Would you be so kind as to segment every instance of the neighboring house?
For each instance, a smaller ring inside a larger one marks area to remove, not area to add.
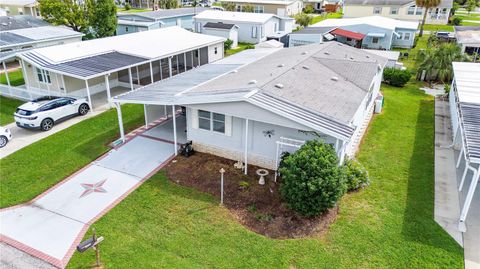
[[[167,135],[160,138],[174,142],[173,146],[177,152],[176,144],[191,140],[195,150],[209,153],[244,163],[247,168],[251,164],[276,170],[281,152],[295,150],[308,140],[320,139],[333,146],[342,162],[345,156],[353,156],[367,127],[373,112],[374,101],[379,93],[383,71],[387,60],[370,53],[335,42],[291,48],[247,50],[165,81],[158,82],[112,98],[119,114],[119,125],[123,127],[120,104],[128,103],[145,104],[146,124],[148,124],[185,106],[186,116],[180,116],[168,124],[159,126],[149,134],[162,133]],[[121,128],[121,138],[125,138]]]
[[[336,28],[329,32],[337,41],[354,46],[373,49],[385,49],[389,50],[394,47],[407,48],[413,48],[415,36],[419,23],[392,19],[380,16],[369,16],[369,17],[342,19],[328,19],[315,24],[308,28],[320,27],[319,35],[323,31],[329,27]],[[322,35],[316,38],[321,41]],[[333,39],[329,35],[327,39]],[[293,37],[297,40],[301,37]]]
[[[477,186],[480,180],[480,94],[480,63],[453,62],[454,77],[449,95],[452,129],[453,139],[452,143],[453,147],[458,152],[456,163],[456,174],[462,176],[459,186],[460,196],[463,201],[460,202],[462,208],[459,219],[458,227],[460,231],[465,232],[467,215],[472,203],[479,200],[473,196],[480,190]],[[456,181],[456,178],[451,179]]]
[[[480,26],[455,26],[455,34],[457,42],[461,47],[463,52],[472,55],[475,53],[480,54]]]
[[[44,26],[49,26],[50,24],[39,18],[37,18],[27,15],[17,15],[13,16],[0,16],[0,31],[15,30],[20,29],[37,27]]]
[[[368,52],[382,57],[388,59],[387,63],[384,67],[403,69],[403,63],[402,63],[398,61],[400,57],[400,52],[398,51],[377,50],[366,49],[362,49]]]
[[[204,25],[203,26],[203,34],[212,35],[222,37],[226,38],[224,39],[229,39],[233,41],[231,48],[236,48],[238,45],[238,28],[235,24],[231,24],[219,22],[215,23],[211,22],[209,22]]]
[[[27,15],[35,17],[41,18],[40,10],[38,1],[32,0],[3,0],[1,1],[0,2],[0,10],[3,10],[6,14],[7,16],[20,15]]]
[[[407,0],[345,0],[344,3],[343,14],[344,18],[355,18],[376,15],[397,19],[410,21],[421,22],[423,17],[424,8],[415,6],[415,1]],[[453,4],[453,0],[442,0],[439,6],[430,10],[427,15],[426,22],[428,24],[447,24],[448,20]]]
[[[193,16],[203,11],[208,10],[208,8],[197,7],[195,8],[185,8],[169,9],[146,12],[130,13],[120,13],[117,15],[118,19],[116,34],[119,35],[155,29],[172,26],[179,26],[185,29],[193,30]]]
[[[4,27],[2,25],[2,31],[0,31],[0,61],[5,69],[5,63],[8,62],[14,61],[16,54],[22,52],[37,48],[45,47],[81,41],[83,36],[83,34],[62,26],[44,26],[34,27],[37,25],[44,25],[35,21],[38,19],[29,20],[25,20],[25,16],[13,16],[15,17],[1,18],[0,21],[6,21],[8,22],[5,28],[11,28],[15,30],[7,30],[3,31]],[[10,86],[10,82],[7,71],[7,85]]]
[[[293,16],[297,14],[302,12],[303,7],[303,1],[299,0],[219,0],[223,3],[234,3],[236,7],[234,8],[238,12],[245,12],[245,7],[249,6],[253,7],[255,13],[268,13],[275,14],[279,16]]]
[[[111,93],[118,93],[132,90],[137,87],[174,76],[200,66],[223,58],[223,43],[225,39],[217,37],[193,33],[187,30],[176,26],[126,35],[109,37],[31,50],[27,52],[18,54],[23,66],[23,75],[25,79],[26,88],[22,93],[28,96],[35,96],[47,94],[87,97],[92,108],[105,103],[110,99]],[[2,89],[2,94],[6,94]]]
[[[289,47],[292,47],[317,43],[320,43],[326,41],[333,40],[334,37],[329,33],[338,27],[332,27],[326,26],[328,27],[307,27],[291,33],[289,36]]]
[[[233,24],[238,26],[238,42],[243,42],[255,44],[268,40],[274,39],[282,42],[286,40],[288,34],[292,32],[294,22],[294,18],[276,16],[278,15],[262,13],[230,12],[226,11],[213,11],[212,10],[202,12],[194,17],[195,28],[195,32],[200,33],[204,33],[204,26],[208,23],[216,23]]]

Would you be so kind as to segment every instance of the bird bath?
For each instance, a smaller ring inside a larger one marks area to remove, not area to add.
[[[257,169],[256,171],[257,175],[261,176],[260,177],[258,183],[261,185],[265,185],[265,178],[263,178],[269,174],[269,172],[265,169]]]

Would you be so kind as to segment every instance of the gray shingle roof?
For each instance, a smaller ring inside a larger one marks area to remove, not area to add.
[[[194,15],[206,10],[209,10],[209,8],[199,7],[194,8],[192,7],[188,7],[190,8],[185,8],[167,9],[154,11],[135,13],[129,13],[119,14],[118,17],[124,19],[121,17],[126,16],[139,16],[158,20],[173,17],[192,15]]]
[[[414,4],[415,2],[416,1],[406,0],[345,0],[345,4],[348,5],[376,5],[383,6],[381,5],[390,6],[401,6],[406,5],[410,3]],[[453,0],[442,0],[439,6],[440,7],[452,7],[453,3]]]
[[[233,28],[234,26],[235,28],[235,24],[231,24],[219,22],[216,23],[208,22],[202,27],[207,28],[224,29],[228,30]]]
[[[34,40],[30,38],[29,38],[9,32],[0,32],[0,46],[2,46],[14,44],[19,44],[29,42]]]
[[[20,29],[36,27],[45,26],[46,26],[50,25],[46,22],[40,19],[25,15],[17,15],[15,16],[0,16],[0,31],[4,31]]]
[[[302,29],[298,31],[292,32],[291,35],[300,34],[324,34],[329,32],[335,29],[337,27],[333,27],[327,26],[329,27],[307,27]]]

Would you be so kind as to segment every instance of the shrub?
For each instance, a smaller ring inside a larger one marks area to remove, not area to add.
[[[384,77],[384,81],[388,84],[398,87],[403,87],[410,79],[412,75],[410,71],[408,70],[402,70],[394,68],[385,68],[383,73]]]
[[[345,178],[340,167],[338,165],[339,162],[333,147],[318,140],[312,140],[307,142],[297,151],[285,157],[280,172],[282,175],[282,181],[280,189],[282,198],[291,209],[303,215],[308,217],[320,215],[328,209],[334,207],[346,190]]]
[[[255,46],[253,44],[249,44],[245,46],[245,49],[255,49]]]
[[[312,23],[313,17],[310,15],[304,13],[300,13],[295,16],[295,20],[297,24],[303,27],[306,27]]]
[[[343,167],[343,171],[346,179],[347,189],[349,191],[358,190],[356,189],[362,188],[369,185],[369,179],[367,170],[358,161],[354,160],[346,159]]]
[[[451,24],[457,26],[458,26],[462,23],[462,19],[458,17],[453,17],[451,20]]]
[[[131,9],[131,4],[127,2],[124,7],[126,9],[124,10],[128,10],[127,11]]]
[[[231,49],[233,42],[233,40],[229,39],[227,39],[224,43],[224,51],[226,51],[230,49]]]
[[[307,5],[304,9],[304,13],[309,14],[314,13],[315,10],[314,9],[312,5]]]

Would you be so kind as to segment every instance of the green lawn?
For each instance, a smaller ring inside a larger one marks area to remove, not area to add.
[[[4,126],[12,122],[14,122],[13,114],[18,106],[19,106],[25,102],[15,99],[13,99],[2,96],[0,96],[0,126]]]
[[[341,11],[334,13],[329,13],[325,16],[321,15],[314,16],[313,20],[312,20],[311,24],[314,24],[326,19],[335,19],[342,18],[343,15]]]
[[[373,183],[364,190],[346,195],[341,201],[339,217],[326,234],[303,239],[275,240],[255,234],[242,226],[213,197],[194,190],[176,185],[167,180],[161,171],[145,183],[122,202],[93,225],[99,234],[106,238],[101,245],[101,254],[107,268],[136,268],[140,264],[145,268],[457,268],[463,268],[463,251],[433,220],[434,185],[434,113],[433,98],[422,93],[416,84],[409,84],[403,89],[384,86],[385,112],[375,118],[361,148],[358,158],[368,169]],[[94,251],[75,253],[68,268],[88,268],[94,262]]]
[[[8,74],[11,86],[16,86],[23,85],[25,84],[21,68],[16,70],[11,72],[8,72]],[[8,85],[7,84],[6,75],[2,73],[1,75],[0,73],[0,84]]]
[[[239,42],[237,47],[233,49],[230,49],[226,51],[225,55],[228,56],[235,54],[244,50],[248,47],[246,46],[253,45],[249,43],[245,43]]]
[[[117,8],[117,12],[120,13],[135,13],[151,11],[152,11],[151,7],[150,9],[144,8],[132,8],[128,10],[127,10],[124,8]]]
[[[74,125],[22,149],[2,159],[0,165],[0,208],[9,206],[28,201],[46,190],[69,175],[75,172],[109,150],[108,144],[119,136],[116,110],[112,109],[97,116]],[[127,130],[140,126],[144,123],[143,106],[137,105],[122,106],[124,125]]]
[[[416,58],[419,51],[427,48],[427,44],[429,36],[429,35],[424,34],[422,37],[416,36],[416,45],[414,48],[410,49],[406,49],[394,48],[393,50],[402,52],[403,53],[407,52],[409,53],[409,57],[400,59],[401,62],[404,63],[404,66],[411,70],[415,71]]]
[[[441,25],[429,24],[425,24],[424,27],[424,31],[430,31],[435,32],[439,31],[446,32],[453,32],[454,30],[454,26],[450,25]]]

